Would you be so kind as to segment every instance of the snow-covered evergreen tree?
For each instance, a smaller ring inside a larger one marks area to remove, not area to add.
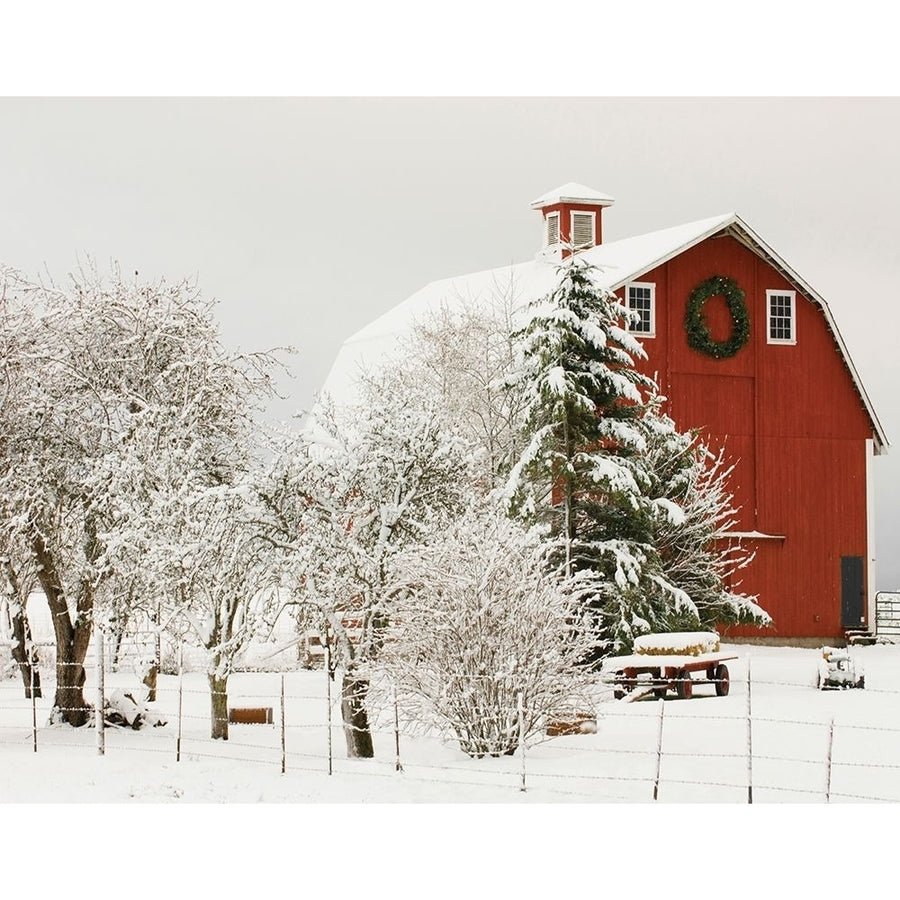
[[[690,609],[690,599],[665,578],[653,537],[653,524],[659,513],[678,517],[677,504],[662,509],[649,495],[652,479],[647,466],[644,417],[654,414],[646,405],[656,385],[636,370],[634,360],[646,357],[642,348],[621,324],[629,314],[611,293],[596,286],[595,269],[575,254],[560,267],[559,285],[533,307],[533,318],[521,334],[521,362],[513,381],[526,389],[526,432],[531,439],[512,471],[506,490],[511,512],[545,525],[558,548],[557,562],[569,578],[577,572],[590,573],[594,581],[589,606],[604,636],[594,655],[628,649],[637,634],[665,629],[673,611]]]

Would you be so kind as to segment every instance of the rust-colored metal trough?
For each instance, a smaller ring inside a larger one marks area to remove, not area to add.
[[[253,708],[241,707],[229,708],[228,717],[229,723],[238,724],[274,724],[273,707],[259,707]]]

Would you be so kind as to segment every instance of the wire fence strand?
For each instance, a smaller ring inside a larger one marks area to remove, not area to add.
[[[0,683],[0,747],[26,747],[33,742],[35,753],[102,751],[107,758],[126,752],[191,762],[237,763],[276,771],[327,774],[334,778],[396,779],[397,784],[428,784],[536,792],[541,796],[602,802],[703,801],[713,789],[741,803],[748,786],[744,774],[750,762],[756,800],[800,796],[822,801],[897,802],[900,795],[900,718],[880,723],[852,720],[853,709],[837,719],[823,711],[803,717],[750,712],[743,716],[704,704],[677,703],[663,721],[657,700],[614,701],[609,690],[599,688],[592,732],[551,736],[544,730],[524,732],[524,720],[541,720],[540,712],[523,702],[475,710],[482,725],[510,726],[516,754],[465,757],[452,731],[411,717],[397,701],[371,711],[371,733],[383,757],[372,760],[341,758],[334,751],[345,728],[341,720],[340,677],[335,691],[325,672],[287,670],[235,672],[226,691],[211,691],[202,672],[194,672],[194,684],[185,683],[183,666],[156,676],[157,701],[150,705],[141,700],[145,683],[128,673],[141,670],[142,659],[122,656],[113,667],[103,652],[80,663],[58,662],[45,650],[31,671],[31,686],[40,685],[40,696],[28,696],[15,664]],[[143,724],[139,743],[130,738],[131,724],[106,722],[100,743],[96,723],[104,720],[92,702],[102,695],[106,706],[114,694],[123,694],[161,720],[158,728]],[[88,723],[83,729],[59,724],[53,715],[58,683],[67,666],[77,666],[85,672],[80,685],[84,701],[66,711],[85,715]],[[760,689],[811,689],[809,682],[752,677],[755,710],[761,706]],[[773,735],[787,728],[797,730],[797,746],[781,748]],[[228,742],[213,739],[208,732],[213,724],[229,728]],[[238,710],[261,716],[263,720],[251,725],[233,717]],[[214,720],[212,703],[227,698],[227,715]],[[898,690],[871,687],[865,694],[876,697],[900,695]],[[751,748],[742,726],[754,727]]]

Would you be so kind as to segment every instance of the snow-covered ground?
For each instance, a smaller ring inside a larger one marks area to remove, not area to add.
[[[831,802],[900,802],[900,646],[854,647],[852,655],[867,678],[865,690],[819,691],[815,689],[820,650],[766,647],[724,646],[721,652],[739,657],[729,662],[732,689],[727,697],[717,697],[711,685],[696,685],[693,700],[615,702],[607,691],[598,707],[597,733],[543,739],[530,743],[524,757],[472,760],[460,752],[452,739],[426,733],[401,720],[399,772],[392,709],[385,709],[377,722],[375,760],[347,760],[340,726],[336,684],[332,686],[332,758],[330,775],[326,677],[321,670],[233,675],[229,685],[230,706],[272,707],[274,725],[232,725],[229,742],[209,741],[209,691],[202,673],[184,675],[181,760],[176,762],[178,727],[178,677],[163,675],[156,709],[168,719],[166,726],[142,730],[105,728],[105,755],[99,755],[96,730],[47,725],[53,685],[45,684],[44,699],[37,702],[37,749],[35,753],[31,706],[17,680],[0,681],[0,798],[8,802],[342,802],[651,803],[658,770],[658,801],[673,803],[746,803],[751,783],[754,803],[825,803],[827,791]],[[114,687],[140,689],[136,674],[107,674],[107,695]],[[285,695],[285,771],[282,775],[281,679]],[[747,665],[751,670],[751,728],[748,735]],[[662,716],[662,758],[656,752]],[[832,763],[829,784],[827,761],[830,741]],[[89,672],[87,697],[95,698]],[[748,739],[752,748],[752,766],[748,761]]]
[[[46,725],[52,685],[37,704],[37,753],[34,749],[31,702],[24,699],[18,680],[0,681],[0,800],[14,804],[59,804],[53,813],[38,814],[42,829],[53,816],[99,817],[105,824],[136,821],[121,804],[155,805],[149,821],[173,821],[159,811],[166,805],[240,803],[239,828],[256,819],[243,804],[272,804],[256,837],[275,827],[274,844],[285,838],[278,823],[291,822],[290,829],[341,828],[358,810],[380,804],[383,817],[403,832],[411,815],[424,826],[409,839],[420,842],[433,828],[436,837],[452,822],[474,841],[486,817],[459,809],[469,804],[494,804],[489,815],[509,838],[524,823],[541,829],[541,822],[566,831],[577,823],[598,831],[590,838],[610,851],[627,834],[625,853],[674,843],[661,829],[678,809],[674,841],[699,860],[707,853],[734,855],[736,864],[753,849],[737,845],[735,809],[745,809],[751,781],[754,811],[764,805],[783,810],[818,805],[819,811],[803,817],[803,835],[791,831],[791,842],[836,831],[840,848],[858,847],[867,858],[883,812],[895,821],[900,797],[900,646],[854,647],[852,655],[867,677],[865,690],[818,691],[814,686],[821,650],[723,645],[722,652],[733,653],[730,696],[717,698],[711,685],[695,687],[693,700],[614,701],[608,693],[599,705],[597,733],[543,739],[529,746],[524,757],[470,760],[448,738],[411,732],[409,723],[402,723],[398,772],[392,710],[385,710],[377,725],[375,760],[347,760],[335,702],[332,732],[332,774],[328,774],[327,682],[323,671],[238,674],[229,682],[231,706],[272,706],[273,725],[232,725],[229,742],[210,742],[206,677],[194,672],[184,676],[181,759],[176,761],[179,678],[163,675],[157,709],[169,719],[165,726],[148,730],[105,729],[105,755],[99,755],[96,730]],[[107,687],[138,688],[137,676],[125,672],[107,675]],[[235,815],[216,807],[211,828],[235,824]],[[281,678],[285,695],[285,771],[282,775]],[[748,760],[748,665],[750,670],[752,765]],[[767,830],[769,818],[755,811],[752,820]],[[410,813],[407,804],[442,805]],[[658,771],[658,804],[651,805]],[[582,862],[592,870],[593,849]],[[656,753],[662,720],[662,755]],[[276,811],[273,805],[306,804]],[[196,818],[178,814],[182,826]],[[592,804],[616,804],[604,812]],[[772,838],[768,830],[754,841]]]

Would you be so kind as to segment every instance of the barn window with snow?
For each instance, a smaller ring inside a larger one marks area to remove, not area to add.
[[[559,228],[559,222],[560,220],[559,213],[552,213],[546,216],[546,243],[548,247],[557,245],[560,239]]]
[[[574,248],[592,247],[596,244],[595,231],[595,214],[591,212],[571,212],[571,243]]]
[[[795,291],[778,291],[768,290],[767,294],[768,316],[768,342],[775,344],[796,344],[795,309]]]
[[[639,334],[645,337],[655,337],[655,283],[632,283],[627,286],[626,300],[627,308],[638,314],[640,320],[630,322],[628,330],[632,333]]]

